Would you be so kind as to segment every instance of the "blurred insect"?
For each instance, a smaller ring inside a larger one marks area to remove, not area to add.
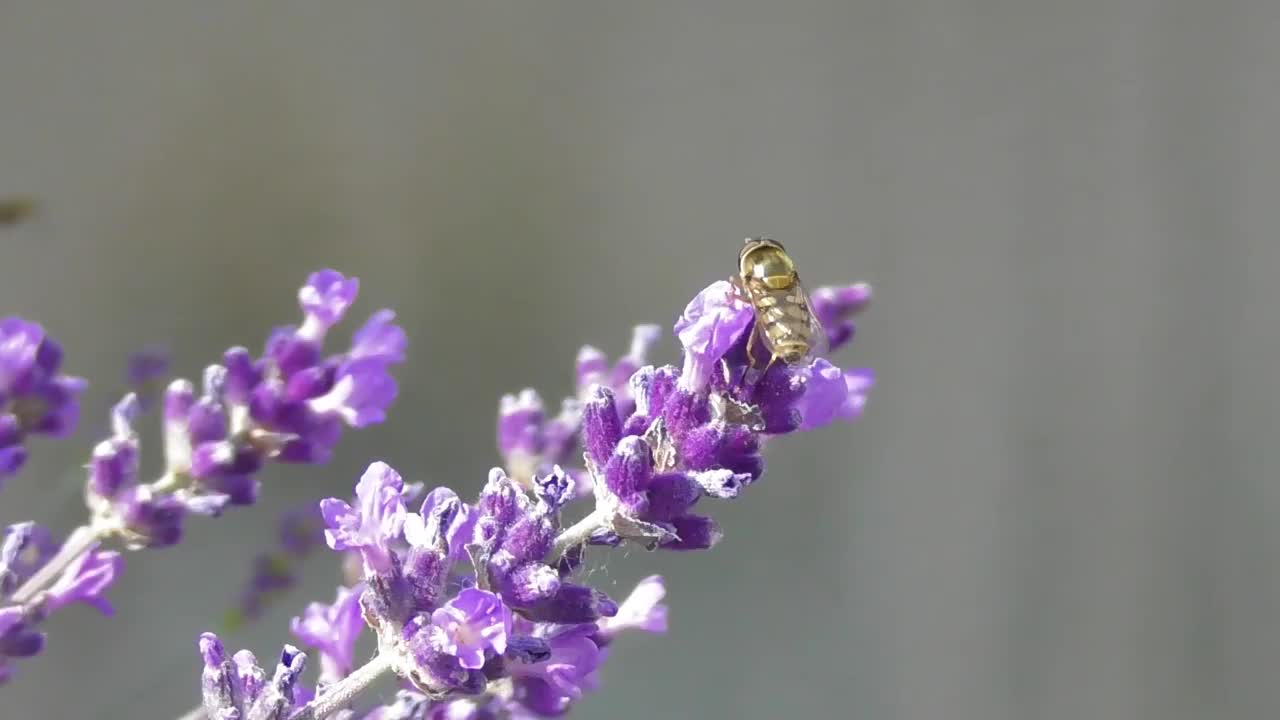
[[[36,212],[36,203],[31,198],[15,196],[15,197],[0,198],[0,226],[9,226],[16,225],[30,218]]]
[[[754,344],[757,336],[771,355],[762,373],[766,371],[779,359],[788,364],[798,363],[819,352],[825,344],[826,334],[813,312],[806,293],[799,279],[794,262],[780,243],[769,238],[746,238],[739,257],[739,273],[733,282],[755,311],[755,325],[746,347],[750,368],[755,368]]]

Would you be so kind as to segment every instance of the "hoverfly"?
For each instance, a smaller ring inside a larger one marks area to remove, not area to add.
[[[733,281],[754,310],[755,324],[747,346],[748,363],[754,368],[753,346],[758,336],[771,355],[765,371],[778,359],[788,364],[795,364],[820,351],[825,344],[826,334],[813,312],[806,293],[800,281],[793,261],[779,242],[767,238],[747,238],[739,256],[739,274]]]
[[[34,200],[26,197],[8,197],[0,199],[0,226],[16,225],[28,219],[35,213],[36,207]]]

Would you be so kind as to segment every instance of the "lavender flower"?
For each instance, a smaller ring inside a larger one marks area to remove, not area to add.
[[[364,626],[361,616],[359,600],[364,586],[358,585],[351,588],[339,588],[333,604],[313,603],[308,605],[301,616],[294,617],[291,622],[291,630],[301,643],[320,652],[321,670],[321,684],[330,684],[347,676],[355,666],[353,658],[355,645]]]
[[[103,596],[123,567],[123,558],[118,552],[99,551],[95,548],[82,555],[67,568],[56,582],[46,592],[43,609],[47,612],[52,612],[72,602],[82,602],[95,608],[105,615],[112,615],[115,611]]]
[[[295,689],[305,664],[306,656],[290,645],[285,646],[272,677],[268,682],[265,671],[257,664],[256,656],[245,649],[228,658],[218,637],[212,633],[203,633],[198,640],[199,651],[204,662],[202,677],[203,708],[207,718],[221,720],[286,720],[296,708]]]
[[[604,659],[604,653],[592,638],[595,627],[591,625],[570,625],[562,627],[546,627],[537,629],[550,649],[549,657],[536,663],[511,665],[511,674],[513,683],[512,706],[538,717],[554,717],[564,714],[572,703],[597,686],[596,672]]]
[[[147,346],[132,354],[128,359],[126,370],[126,383],[128,388],[138,396],[141,408],[145,410],[149,409],[162,390],[170,370],[170,353],[160,346]]]
[[[325,523],[317,501],[310,501],[285,510],[280,516],[278,523],[278,546],[255,556],[247,583],[240,591],[237,606],[228,611],[226,625],[227,629],[236,629],[246,622],[257,619],[270,602],[295,585],[305,562],[315,549],[325,546]],[[362,574],[362,562],[359,551],[347,551],[342,566],[346,584],[357,584]],[[402,499],[407,504],[420,497],[424,489],[422,482],[403,485]]]
[[[831,286],[816,288],[809,298],[812,310],[827,333],[828,350],[834,352],[850,342],[853,338],[855,330],[852,318],[861,313],[869,305],[872,295],[871,286],[860,283],[851,285],[835,287]]]
[[[595,638],[597,643],[602,645],[616,638],[620,633],[630,630],[639,630],[651,633],[664,634],[668,628],[668,608],[661,603],[666,593],[665,585],[661,577],[655,575],[641,580],[629,596],[619,606],[617,614],[610,618],[604,618],[598,621],[599,630]]]
[[[468,669],[478,669],[484,666],[486,652],[491,651],[499,655],[505,652],[507,639],[512,631],[512,614],[500,597],[492,593],[473,588],[467,588],[432,613],[431,624],[443,632],[445,640],[443,648],[446,653],[458,658],[458,665]]]
[[[63,352],[61,346],[46,334],[40,325],[15,317],[0,319],[0,479],[16,474],[25,463],[27,456],[24,440],[28,435],[41,434],[64,438],[75,430],[79,414],[78,396],[87,385],[83,379],[60,374]]]
[[[359,550],[367,565],[376,571],[389,569],[391,561],[391,545],[400,535],[405,520],[405,509],[402,495],[403,483],[399,474],[387,464],[378,462],[371,465],[365,472],[356,488],[358,505],[354,508],[341,500],[332,498],[321,501],[320,509],[328,528],[325,532],[327,542],[334,550]]]

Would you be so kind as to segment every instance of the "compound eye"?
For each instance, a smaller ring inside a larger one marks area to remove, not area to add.
[[[783,289],[791,285],[795,277],[795,268],[790,258],[786,253],[774,248],[764,248],[752,254],[749,259],[751,266],[751,275],[767,286],[774,289]]]

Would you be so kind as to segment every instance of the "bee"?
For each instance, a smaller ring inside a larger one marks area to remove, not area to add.
[[[36,207],[35,203],[32,199],[24,197],[0,198],[0,226],[16,225],[28,219],[35,213]]]
[[[739,271],[734,283],[753,308],[755,316],[755,326],[748,340],[747,353],[751,368],[755,366],[754,344],[758,336],[771,355],[765,371],[778,359],[788,364],[795,364],[821,351],[827,336],[813,312],[792,260],[780,242],[766,238],[747,238],[739,256]]]

